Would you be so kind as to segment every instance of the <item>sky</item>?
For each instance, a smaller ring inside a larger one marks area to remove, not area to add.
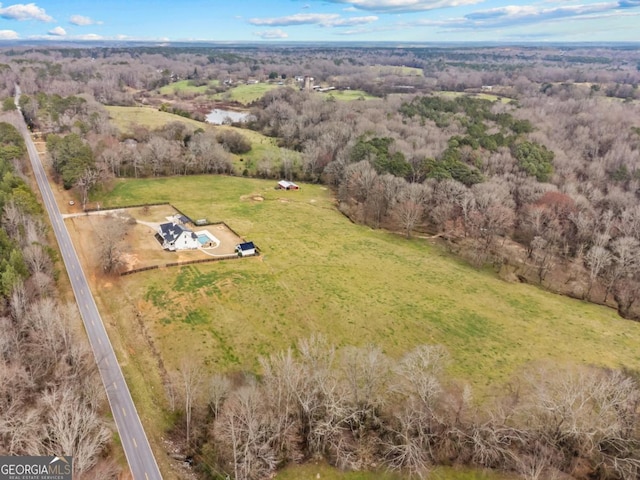
[[[162,42],[197,41],[236,42],[453,42],[640,42],[640,0],[292,0],[40,0],[34,3],[18,3],[4,2],[0,4],[0,42],[11,40],[120,40]]]

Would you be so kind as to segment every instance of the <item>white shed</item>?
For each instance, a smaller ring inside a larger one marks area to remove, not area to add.
[[[239,256],[243,257],[256,255],[256,248],[253,242],[243,242],[245,243],[238,244],[236,247],[236,252],[237,250]]]

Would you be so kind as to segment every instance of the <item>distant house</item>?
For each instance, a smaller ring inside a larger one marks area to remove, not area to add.
[[[298,190],[299,186],[296,184],[292,182],[284,180],[282,180],[278,182],[278,186],[277,187],[278,189],[289,190]]]
[[[170,251],[190,249],[197,249],[200,245],[197,235],[190,230],[178,224],[172,222],[161,224],[158,229],[158,236],[163,248]]]
[[[256,248],[253,242],[243,242],[245,243],[238,244],[236,247],[236,252],[237,252],[239,256],[243,257],[256,255]]]

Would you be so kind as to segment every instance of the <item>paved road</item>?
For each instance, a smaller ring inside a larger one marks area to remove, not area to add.
[[[35,146],[30,136],[26,125],[21,117],[19,128],[25,140],[34,173],[53,227],[74,293],[107,395],[129,466],[135,480],[161,480],[162,478],[139,417],[112,347],[72,242],[57,205]],[[21,91],[16,85],[16,105]]]

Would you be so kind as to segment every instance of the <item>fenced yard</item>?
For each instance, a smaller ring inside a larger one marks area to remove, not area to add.
[[[85,215],[76,215],[68,217],[66,221],[72,234],[82,239],[80,250],[84,256],[84,260],[96,270],[100,270],[99,245],[101,234],[96,232],[100,232],[109,217],[119,219],[124,223],[128,223],[125,236],[117,247],[124,253],[125,265],[118,273],[125,275],[153,269],[237,258],[235,247],[244,240],[225,223],[221,222],[198,226],[188,223],[184,227],[201,232],[210,232],[212,237],[218,241],[205,244],[194,250],[181,250],[173,252],[164,250],[156,238],[158,225],[177,219],[182,213],[168,203],[148,205],[144,204],[130,207],[106,210],[94,210]]]

